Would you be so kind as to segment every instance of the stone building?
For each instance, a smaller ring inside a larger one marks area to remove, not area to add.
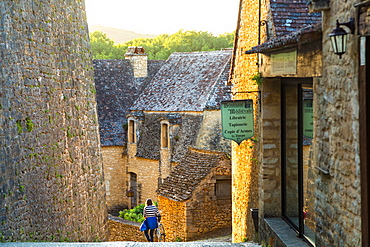
[[[370,1],[337,1],[321,0],[311,1],[307,7],[305,1],[280,0],[282,1],[267,1],[258,6],[258,2],[242,1],[232,71],[231,82],[235,96],[242,90],[246,91],[257,90],[252,84],[246,71],[259,71],[259,100],[255,99],[260,110],[255,121],[258,143],[252,152],[233,145],[233,168],[238,166],[239,159],[248,155],[258,161],[258,165],[250,163],[251,170],[234,170],[233,195],[243,195],[237,198],[235,204],[241,203],[238,198],[246,199],[250,202],[250,210],[253,206],[259,210],[256,228],[251,224],[252,217],[241,212],[234,206],[234,217],[243,216],[248,218],[249,223],[238,222],[233,218],[234,241],[240,241],[243,236],[257,237],[257,230],[259,240],[274,246],[369,246],[369,184],[367,180],[369,173],[367,157],[367,116],[366,83],[369,79],[366,67],[369,61],[368,20]],[[344,27],[348,35],[347,46],[348,50],[341,58],[332,51],[329,35],[336,26],[336,19],[341,23],[347,22],[353,17],[355,22],[353,35],[348,27]],[[250,198],[253,189],[247,190],[242,187],[247,182],[258,185],[258,202]],[[250,28],[244,24],[253,21],[248,17],[253,14],[253,6],[261,10],[254,19],[260,21]],[[240,173],[252,171],[258,175],[249,180],[245,180]],[[249,32],[261,33],[247,43]],[[258,62],[257,67],[244,62],[252,60]],[[235,98],[252,98],[244,95]],[[287,32],[278,33],[285,28]]]
[[[142,47],[130,47],[125,56],[126,59],[104,60],[94,60],[94,76],[96,87],[97,107],[98,111],[100,138],[106,187],[106,193],[108,212],[115,215],[121,210],[128,207],[129,199],[127,196],[128,184],[126,171],[127,163],[127,157],[125,152],[127,144],[127,121],[126,116],[130,107],[141,92],[147,85],[164,62],[159,60],[147,60],[147,55]]]
[[[147,198],[157,199],[156,191],[158,187],[185,155],[189,145],[208,150],[230,152],[230,142],[221,136],[220,113],[220,101],[229,98],[226,85],[230,64],[231,50],[222,51],[179,53],[173,53],[160,69],[149,84],[131,107],[128,116],[128,144],[127,144],[129,187],[134,193],[133,202],[144,203]]]
[[[191,240],[203,234],[216,229],[230,228],[231,224],[231,164],[230,157],[223,152],[210,151],[190,147],[184,157],[165,180],[158,190],[158,200],[161,211],[163,211],[162,223],[166,226],[166,236],[169,241],[181,240],[186,241]]]
[[[221,137],[220,114],[220,101],[230,99],[226,91],[225,85],[227,81],[230,64],[231,50],[208,52],[182,53],[175,53],[166,61],[147,60],[147,56],[142,48],[131,47],[125,55],[126,59],[118,60],[94,60],[94,66],[101,139],[106,187],[108,209],[110,213],[116,214],[124,208],[130,208],[145,202],[146,198],[157,199],[156,191],[162,180],[170,174],[171,170],[183,157],[189,145],[211,150],[230,152],[230,142]]]
[[[0,4],[0,55],[0,223],[0,242],[5,241],[103,241],[107,239],[107,217],[104,182],[97,118],[95,92],[84,1],[44,1],[26,0],[22,1],[2,0]]]

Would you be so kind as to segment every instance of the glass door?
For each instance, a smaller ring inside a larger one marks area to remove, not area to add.
[[[298,232],[299,236],[304,238],[312,245],[314,245],[315,214],[314,211],[314,195],[312,194],[314,190],[314,174],[310,154],[313,135],[313,98],[312,83],[309,81],[296,79],[292,81],[285,81],[282,85],[282,151],[282,198],[283,218]]]
[[[283,186],[283,216],[295,229],[299,229],[300,210],[299,188],[300,190],[299,181],[299,165],[300,161],[298,125],[299,124],[298,117],[298,86],[294,84],[283,84],[282,91],[282,150],[283,178],[282,176]]]

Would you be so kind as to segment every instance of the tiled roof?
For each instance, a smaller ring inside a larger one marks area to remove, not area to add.
[[[209,110],[213,109],[213,110],[217,109],[221,109],[221,102],[227,100],[231,100],[231,93],[230,95],[231,90],[231,86],[228,86],[227,83],[231,66],[231,63],[227,63],[227,64],[224,69],[217,82],[213,88],[210,94],[210,96],[206,104],[206,109]]]
[[[321,39],[322,35],[322,31],[321,22],[317,23],[318,24],[308,26],[299,30],[300,31],[293,32],[287,35],[270,40],[258,46],[252,47],[252,49],[245,52],[246,54],[261,53],[266,52],[283,47],[311,42]]]
[[[226,157],[224,153],[204,150],[189,147],[188,151],[183,159],[178,165],[174,167],[172,172],[170,174],[163,182],[160,186],[157,192],[159,196],[160,195],[169,198],[173,200],[182,202],[191,198],[193,192],[201,181],[215,168],[223,162],[230,162]]]
[[[129,108],[142,90],[164,62],[165,61],[149,60],[148,63],[148,77],[144,78],[135,78],[129,60],[123,59],[121,60],[94,60],[94,76],[96,88],[96,93],[98,109],[98,114],[100,129],[100,137],[102,146],[111,146],[124,145],[126,138],[126,134],[123,126],[127,121],[126,116]]]
[[[315,24],[321,21],[321,12],[309,13],[308,5],[306,0],[270,0],[270,4],[273,23],[275,30],[275,36],[274,38],[286,35],[292,32],[298,31],[300,29],[307,26]]]
[[[148,87],[144,91],[133,105],[130,110],[159,111],[202,111],[207,107],[212,107],[219,103],[211,97],[211,93],[215,90],[219,94],[223,93],[213,88],[219,85],[218,83],[222,83],[226,84],[227,78],[229,72],[227,68],[229,67],[231,54],[231,50],[224,50],[222,51],[199,52],[173,53],[157,73]]]

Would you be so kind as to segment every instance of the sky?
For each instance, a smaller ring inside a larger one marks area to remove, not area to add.
[[[217,35],[227,32],[227,33],[235,31],[237,22],[238,10],[240,0],[188,0],[184,1],[174,0],[85,0],[87,15],[87,20],[89,25],[99,25],[133,31],[143,34],[173,34],[181,29],[199,31],[207,31]]]

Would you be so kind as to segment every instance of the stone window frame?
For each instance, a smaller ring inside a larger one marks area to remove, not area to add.
[[[163,119],[160,123],[161,127],[160,128],[160,145],[162,149],[169,149],[170,147],[170,136],[169,132],[170,126],[169,122],[165,120],[163,122]]]
[[[128,120],[128,126],[127,135],[127,139],[128,143],[135,144],[137,143],[137,133],[136,135],[137,129],[137,120],[134,118],[130,117]]]

